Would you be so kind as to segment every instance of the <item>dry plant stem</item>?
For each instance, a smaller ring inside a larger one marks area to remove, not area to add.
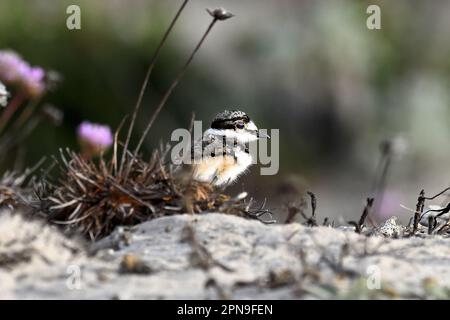
[[[374,198],[369,198],[368,197],[367,202],[362,214],[358,223],[357,231],[359,234],[362,230],[364,226],[365,221],[369,214],[374,202]]]
[[[119,174],[123,173],[122,172],[124,163],[125,163],[125,159],[131,137],[131,135],[135,125],[137,115],[141,105],[144,94],[148,84],[149,79],[153,70],[155,64],[162,48],[173,28],[182,12],[189,0],[184,0],[182,4],[173,19],[160,42],[152,57],[141,88],[135,107],[133,112],[132,117],[125,141],[124,150],[122,155]]]
[[[150,129],[159,113],[166,103],[171,94],[185,73],[187,69],[194,57],[197,52],[210,32],[211,30],[218,20],[217,18],[213,18],[212,22],[209,25],[207,29],[200,40],[190,56],[184,65],[179,72],[169,88],[165,93],[162,99],[155,110],[136,147],[133,153],[133,157],[136,158],[141,147]],[[129,169],[127,168],[125,175],[125,180],[128,174]]]
[[[438,229],[437,232],[439,234],[444,233],[442,232],[446,231],[450,230],[450,222],[447,222]]]
[[[0,149],[3,152],[11,152],[12,149],[19,147],[22,142],[29,136],[30,136],[33,131],[41,122],[43,120],[41,116],[36,116],[26,123],[22,123],[20,127],[16,127],[17,123],[14,124],[13,128],[9,129],[4,134],[2,137],[2,140],[0,144]],[[33,105],[29,105],[26,107],[30,107]]]
[[[422,215],[424,209],[425,201],[425,193],[423,189],[422,189],[419,195],[416,207],[416,212],[415,210],[414,218],[413,229],[412,234],[415,234],[417,232],[419,223],[420,222],[420,218]]]
[[[373,216],[376,216],[380,209],[381,204],[382,204],[386,187],[389,170],[392,160],[392,147],[390,141],[384,141],[381,145],[381,156],[378,163],[375,177],[374,182],[372,188],[372,193],[375,199],[372,212],[373,212]],[[366,217],[374,228],[377,225],[373,219],[372,214]]]
[[[389,154],[384,156],[384,163],[381,174],[380,179],[376,187],[375,197],[376,201],[375,200],[374,216],[375,214],[376,216],[380,209],[381,204],[382,204],[386,187],[388,174],[390,165],[391,163],[391,157]]]
[[[0,118],[0,133],[2,132],[10,119],[20,106],[22,104],[26,97],[24,93],[23,92],[19,92],[12,100],[6,108],[2,114]]]
[[[438,197],[442,195],[446,192],[450,190],[450,187],[448,187],[442,191],[431,197],[424,197],[424,199],[429,200],[433,200]]]
[[[427,219],[429,219],[429,226],[431,225],[432,227],[431,231],[432,233],[437,226],[437,218],[441,216],[450,212],[450,203],[448,203],[445,207],[440,209],[434,210],[428,210],[421,214],[419,218],[419,222],[420,222],[426,213],[432,212],[436,212],[439,213],[435,216],[431,216]]]
[[[313,218],[315,217],[315,213],[317,206],[317,199],[314,193],[309,191],[306,193],[310,196],[311,204],[311,208],[312,212],[311,214]]]
[[[436,226],[435,223],[436,225],[436,219],[435,221],[434,217],[430,216],[428,219],[428,233],[430,236],[433,232]]]
[[[442,201],[441,206],[445,206],[445,204],[449,203],[450,199],[450,194],[447,194],[444,200]],[[447,190],[448,192],[448,188],[447,188],[443,191],[444,194]]]
[[[26,138],[30,136],[34,129],[41,123],[42,119],[42,117],[36,117],[28,122],[15,137],[15,141],[13,143],[9,148],[12,148],[21,144]]]
[[[113,154],[110,171],[111,172],[116,176],[117,176],[118,164],[117,159],[117,155],[118,147],[117,149],[118,141],[118,137],[121,130],[127,118],[128,117],[124,117],[120,123],[114,135]]]
[[[314,193],[309,191],[306,193],[310,196],[311,208],[311,216],[312,217],[308,218],[308,225],[311,226],[317,226],[316,217],[315,219],[315,214],[317,206],[317,199]]]
[[[20,128],[33,114],[36,109],[39,105],[42,100],[42,96],[39,97],[39,98],[31,100],[25,107],[23,111],[19,116],[14,124],[14,128]]]
[[[191,135],[193,130],[195,119],[195,112],[192,112],[191,117],[191,119],[189,127],[189,132]]]
[[[421,191],[416,208],[414,217],[413,234],[417,231],[418,225],[426,213],[431,212],[437,212],[438,214],[434,217],[429,217],[429,233],[434,231],[437,222],[436,219],[438,217],[449,212],[450,212],[450,202],[443,208],[435,210],[431,209],[424,212],[425,200],[433,200],[438,197],[444,194],[450,190],[450,187],[448,187],[442,191],[431,197],[425,197],[424,190]],[[431,225],[431,230],[430,228]]]

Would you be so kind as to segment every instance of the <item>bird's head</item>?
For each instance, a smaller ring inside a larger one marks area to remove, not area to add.
[[[271,138],[266,134],[260,132],[255,124],[245,112],[237,110],[226,110],[216,115],[212,122],[211,126],[206,133],[211,134],[224,136],[231,139],[235,138],[238,142],[245,143],[254,141],[260,138]]]

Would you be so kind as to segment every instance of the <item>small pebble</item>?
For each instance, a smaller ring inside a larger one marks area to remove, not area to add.
[[[138,256],[133,254],[126,254],[122,259],[119,272],[124,273],[144,274],[148,274],[152,272],[151,268]]]

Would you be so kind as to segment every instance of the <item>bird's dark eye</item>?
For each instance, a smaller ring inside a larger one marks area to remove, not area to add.
[[[245,125],[243,124],[245,123],[239,122],[237,123],[236,124],[236,128],[241,129],[243,129]]]

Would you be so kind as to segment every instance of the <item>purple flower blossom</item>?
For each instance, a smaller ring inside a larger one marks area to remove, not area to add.
[[[82,143],[83,143],[90,147],[91,149],[104,150],[111,146],[113,142],[113,135],[109,127],[110,126],[105,125],[97,124],[85,121],[79,125],[77,132],[78,136]]]
[[[12,51],[0,51],[0,80],[4,81],[5,83],[18,85],[20,87],[29,95],[33,97],[41,95],[45,89],[45,73],[43,69],[39,67],[32,67],[17,54]]]
[[[6,82],[17,82],[20,80],[22,72],[27,69],[26,63],[15,53],[11,51],[0,51],[0,78]]]
[[[45,73],[43,69],[39,67],[32,67],[30,68],[24,72],[24,78],[28,80],[25,83],[26,88],[27,88],[29,93],[33,96],[39,96],[45,89]]]

